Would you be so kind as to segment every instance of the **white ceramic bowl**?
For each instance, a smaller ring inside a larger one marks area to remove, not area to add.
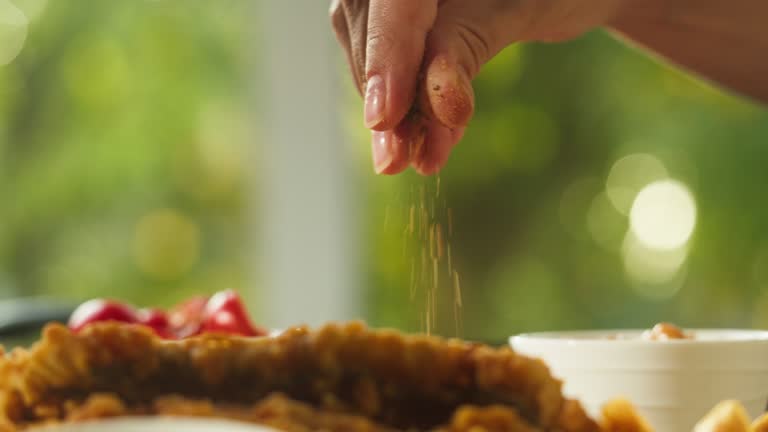
[[[78,423],[70,423],[33,429],[29,432],[102,432],[106,431],[113,432],[167,432],[172,431],[195,432],[279,432],[274,429],[247,423],[226,420],[205,418],[163,417],[119,417],[121,418],[108,419]]]
[[[568,396],[580,400],[591,415],[598,416],[605,401],[618,397],[628,398],[658,432],[677,432],[690,431],[698,420],[720,401],[730,399],[740,400],[754,418],[765,410],[768,399],[768,332],[745,330],[703,330],[691,330],[695,339],[652,341],[641,338],[642,331],[630,330],[542,333],[524,334],[510,338],[512,348],[522,354],[540,358],[548,364],[553,374],[564,380],[564,393]]]

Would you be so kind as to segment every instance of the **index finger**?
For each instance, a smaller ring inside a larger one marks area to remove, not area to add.
[[[368,127],[377,130],[391,130],[401,122],[413,104],[419,71],[423,60],[426,37],[436,18],[438,0],[371,0],[369,11],[366,41],[366,105],[365,122]]]

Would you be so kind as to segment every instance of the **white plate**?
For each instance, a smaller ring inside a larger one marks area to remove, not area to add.
[[[121,417],[121,418],[98,420],[76,423],[70,423],[36,428],[29,430],[36,432],[98,432],[102,431],[117,432],[167,432],[171,431],[198,432],[279,432],[274,429],[248,423],[227,420],[204,418],[178,417]]]

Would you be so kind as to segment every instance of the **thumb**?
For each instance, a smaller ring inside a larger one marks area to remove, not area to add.
[[[525,28],[525,17],[515,5],[519,2],[502,2],[487,0],[468,2],[460,0],[447,0],[441,4],[436,22],[426,40],[424,64],[425,75],[419,94],[419,108],[425,115],[438,121],[448,128],[454,129],[466,126],[474,112],[474,93],[470,82],[477,74],[482,66],[505,47],[519,38]]]

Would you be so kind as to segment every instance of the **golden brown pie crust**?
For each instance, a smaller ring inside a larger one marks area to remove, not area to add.
[[[426,336],[406,335],[390,330],[372,330],[358,322],[328,325],[312,331],[305,327],[292,328],[275,337],[250,338],[216,335],[205,335],[178,341],[161,340],[145,327],[114,323],[97,323],[76,334],[58,323],[46,326],[41,340],[29,349],[16,349],[0,360],[0,431],[13,431],[44,423],[138,414],[157,415],[216,416],[269,425],[287,431],[394,431],[398,430],[454,432],[533,431],[590,432],[602,429],[586,415],[579,404],[562,397],[561,384],[541,361],[518,355],[508,348],[494,349],[486,346]]]

